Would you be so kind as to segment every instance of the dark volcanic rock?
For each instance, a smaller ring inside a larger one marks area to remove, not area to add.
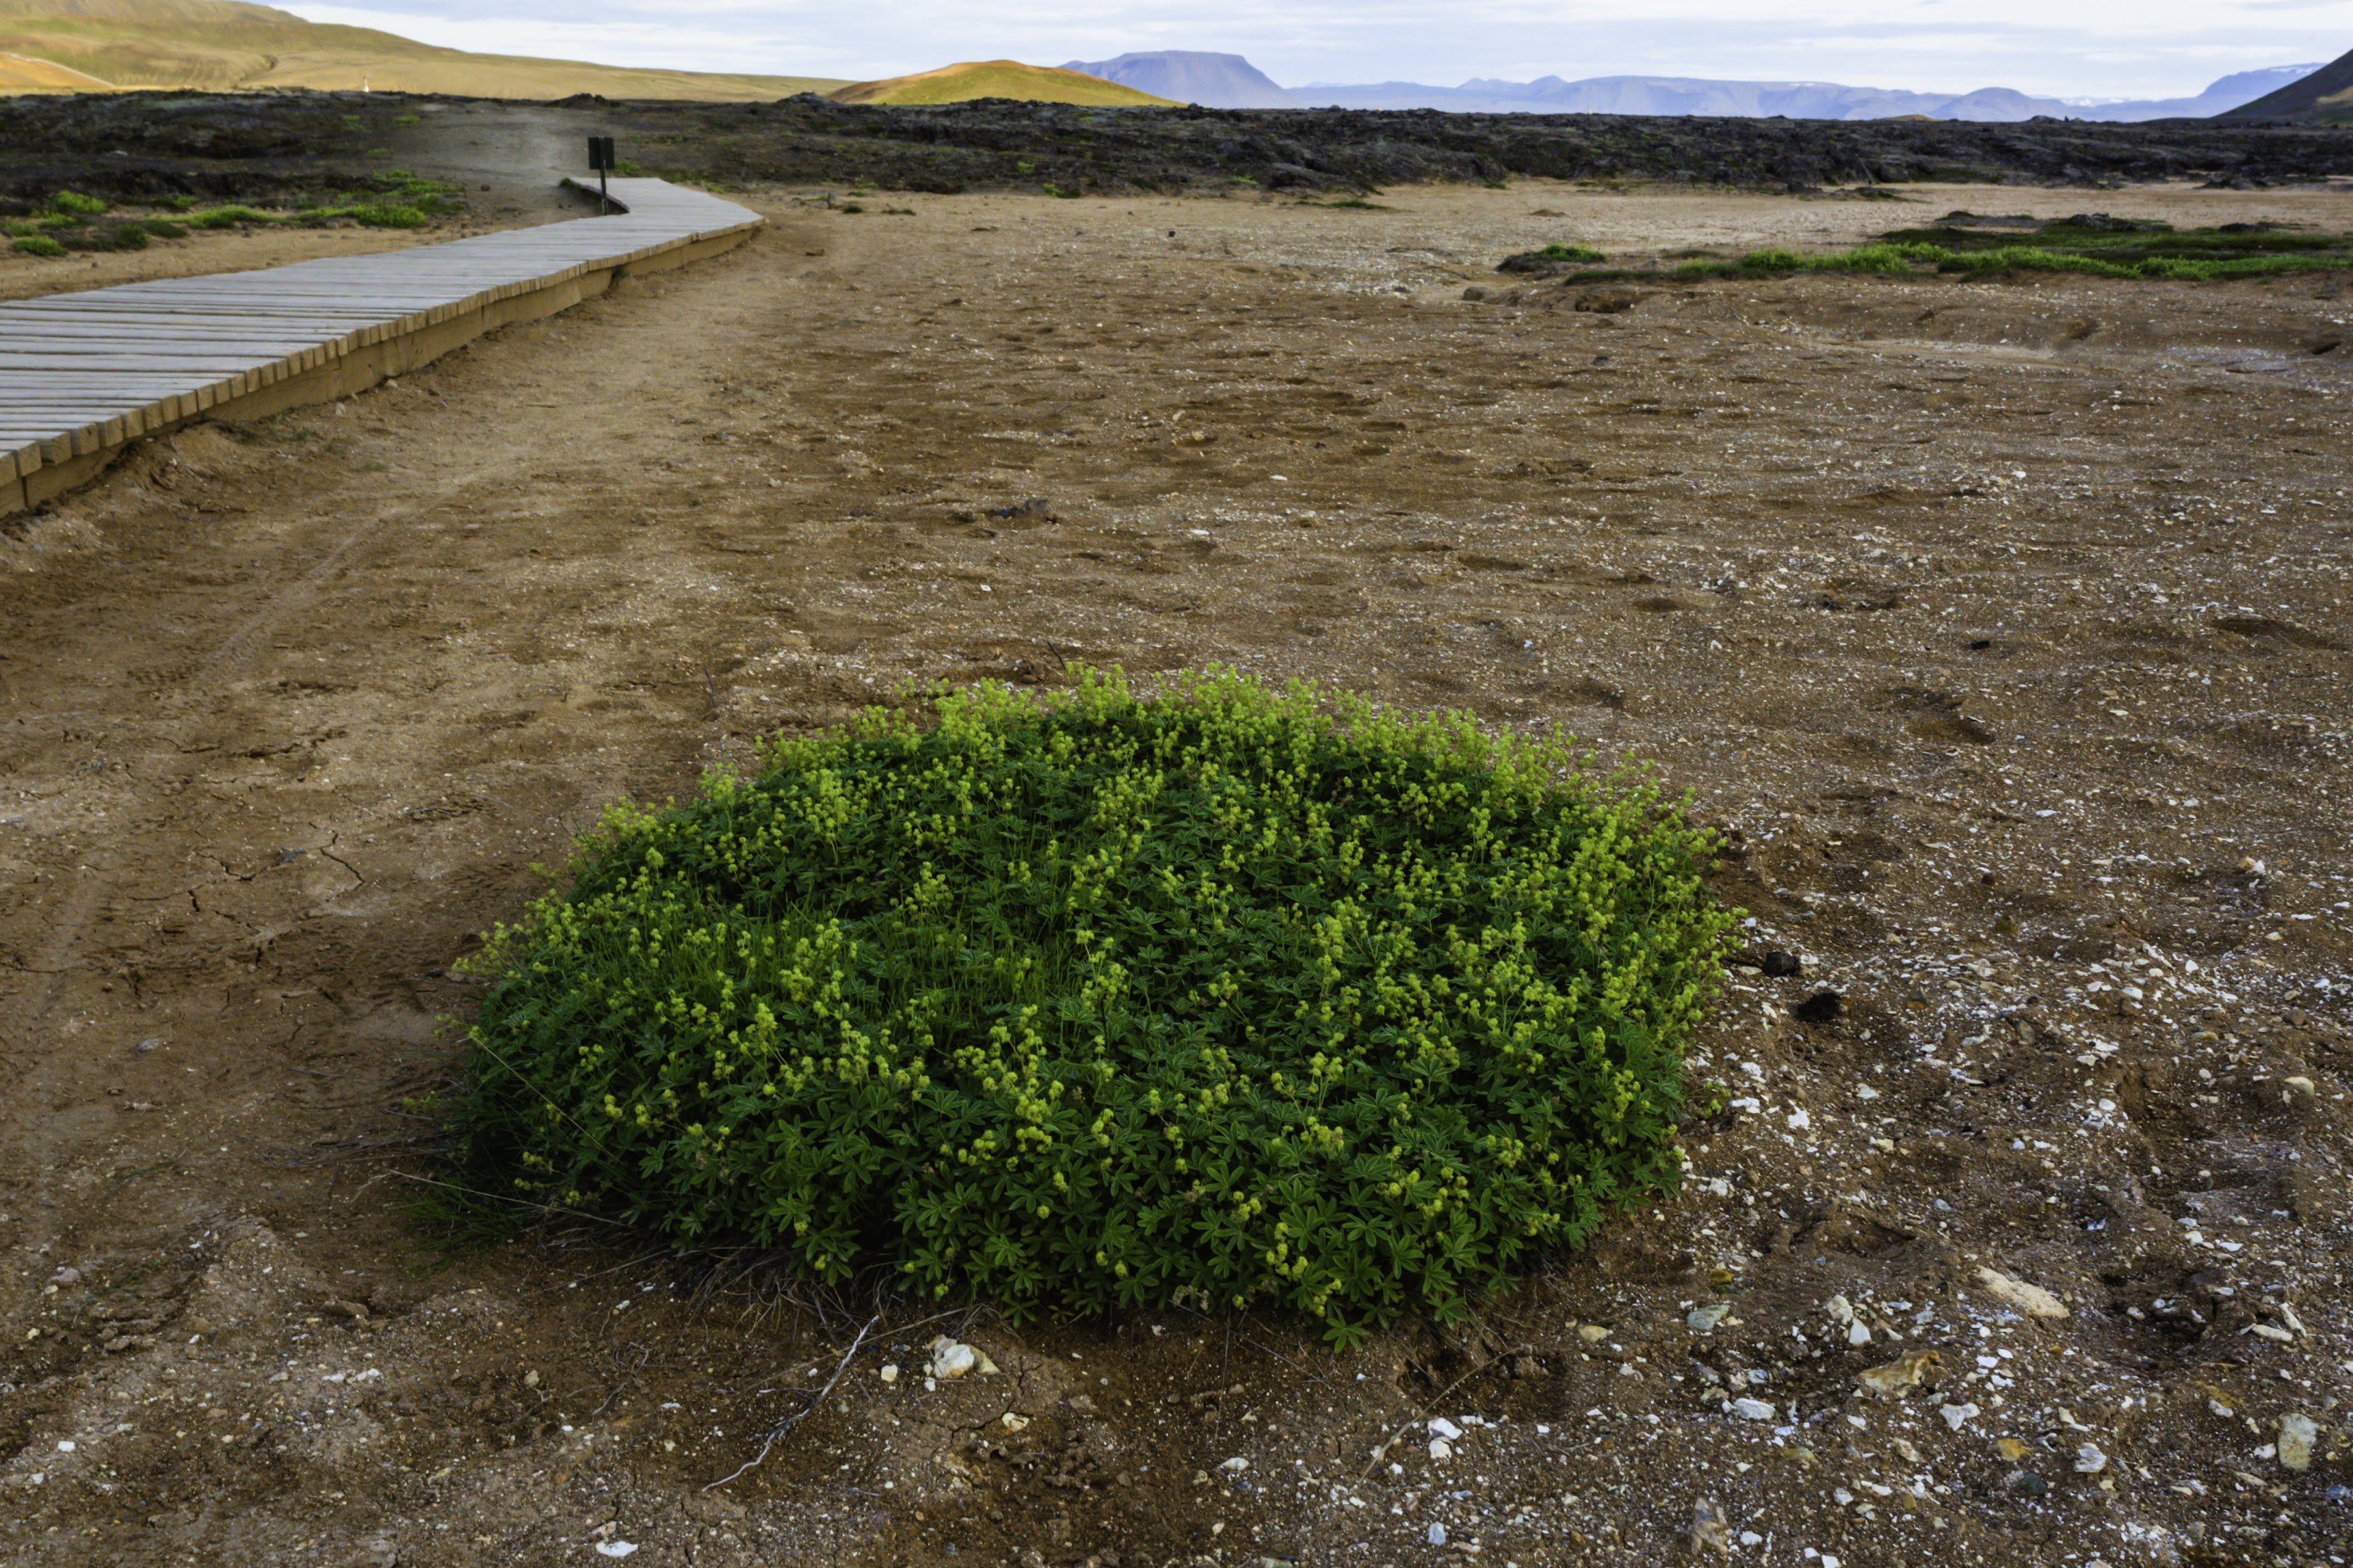
[[[67,179],[118,190],[136,182],[228,195],[217,183],[233,175],[281,180],[369,151],[356,122],[429,101],[467,108],[463,130],[474,136],[503,116],[577,121],[579,133],[616,134],[647,171],[720,180],[826,184],[862,182],[906,192],[1054,186],[1062,194],[1237,189],[1356,191],[1423,181],[1501,182],[1515,175],[1803,189],[1835,184],[1948,181],[2096,184],[2177,179],[2274,184],[2353,174],[2353,130],[2190,121],[2123,123],[2038,120],[2019,123],[1852,121],[1305,110],[1111,109],[990,100],[939,106],[843,105],[809,94],[773,103],[712,104],[580,101],[533,105],[340,93],[257,95],[138,94],[0,99],[0,189],[21,194]]]

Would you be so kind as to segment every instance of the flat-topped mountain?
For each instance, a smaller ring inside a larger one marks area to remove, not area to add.
[[[1206,107],[1233,109],[1299,107],[1303,100],[1271,79],[1240,55],[1186,50],[1127,52],[1114,58],[1097,62],[1068,62],[1063,68],[1113,80],[1166,100]]]

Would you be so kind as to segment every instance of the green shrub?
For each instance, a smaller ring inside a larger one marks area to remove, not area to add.
[[[382,228],[415,228],[426,226],[430,221],[426,214],[412,206],[389,203],[375,203],[332,210],[324,216],[349,218],[364,226]]]
[[[108,210],[108,204],[103,200],[65,189],[52,195],[44,205],[53,211],[86,216],[102,214]]]
[[[1510,256],[1498,265],[1499,272],[1556,274],[1571,267],[1601,263],[1609,259],[1604,253],[1588,246],[1554,242],[1540,248]]]
[[[1356,700],[1213,671],[1139,699],[1117,674],[1085,673],[1067,694],[1030,698],[997,687],[937,696],[929,726],[879,711],[843,730],[773,742],[758,779],[711,778],[691,804],[658,812],[616,808],[581,850],[571,884],[496,934],[471,967],[491,983],[467,1041],[460,1184],[647,1226],[681,1244],[742,1239],[777,1247],[825,1281],[881,1263],[927,1295],[989,1297],[1015,1313],[1155,1303],[1274,1304],[1322,1321],[1335,1342],[1410,1310],[1448,1318],[1540,1251],[1579,1244],[1605,1217],[1676,1183],[1682,1043],[1705,1007],[1730,922],[1699,880],[1714,846],[1640,780],[1589,781],[1563,742],[1488,739],[1466,717],[1408,721]]]
[[[268,225],[281,221],[280,216],[236,204],[187,214],[185,221],[190,227],[210,230],[225,229],[248,224]]]
[[[41,258],[58,258],[68,254],[67,248],[53,238],[37,235],[15,238],[12,242],[12,249],[20,253]]]
[[[63,233],[61,242],[68,249],[80,251],[130,251],[146,248],[150,242],[150,237],[144,226],[136,222],[124,222]]]

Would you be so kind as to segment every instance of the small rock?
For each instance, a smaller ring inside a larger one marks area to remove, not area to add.
[[[1802,963],[1798,956],[1785,951],[1776,949],[1767,951],[1763,957],[1761,967],[1766,975],[1775,977],[1788,977],[1799,975],[1802,971]]]
[[[949,1336],[936,1336],[930,1343],[931,1359],[928,1369],[929,1375],[937,1380],[949,1380],[962,1377],[976,1372],[984,1375],[996,1373],[998,1370],[985,1353],[974,1346],[957,1342]]]
[[[1730,1312],[1730,1304],[1718,1302],[1695,1309],[1688,1316],[1687,1322],[1690,1327],[1702,1332],[1712,1332]]]
[[[1596,1323],[1587,1323],[1579,1326],[1577,1332],[1580,1340],[1588,1343],[1598,1342],[1607,1338],[1609,1331],[1606,1326]]]
[[[2012,1473],[2004,1483],[2015,1494],[2031,1499],[2044,1497],[2051,1489],[2049,1480],[2033,1471],[2020,1470]]]
[[[1222,1462],[1219,1468],[1236,1473],[1247,1470],[1250,1467],[1250,1462],[1247,1458],[1236,1456]]]
[[[621,1540],[608,1540],[596,1542],[595,1549],[599,1555],[615,1559],[625,1558],[632,1554],[638,1549],[636,1543]]]
[[[1432,1437],[1428,1446],[1429,1457],[1434,1461],[1444,1461],[1451,1458],[1453,1451],[1449,1441],[1443,1438]]]
[[[2066,1319],[2069,1315],[2068,1308],[2052,1292],[1988,1267],[1980,1267],[1977,1271],[1977,1279],[1986,1292],[2030,1317],[2050,1319]]]
[[[1851,1302],[1841,1294],[1835,1294],[1825,1302],[1824,1309],[1828,1316],[1835,1322],[1845,1324],[1854,1321],[1854,1312]]]
[[[1864,1322],[1858,1319],[1849,1324],[1847,1335],[1849,1345],[1859,1347],[1872,1343],[1872,1332]]]
[[[1434,1546],[1441,1546],[1447,1543],[1447,1532],[1443,1522],[1433,1521],[1428,1527],[1426,1538],[1428,1543]]]
[[[2107,1457],[2095,1444],[2085,1442],[2079,1445],[2075,1452],[2073,1469],[2080,1474],[2097,1474],[2104,1470],[2109,1462]]]
[[[152,1037],[140,1041],[132,1047],[136,1053],[142,1054],[149,1053],[160,1047],[164,1042],[162,1037]]]
[[[527,1373],[523,1380],[524,1385],[530,1388],[537,1388],[541,1382],[540,1373],[534,1369]]]
[[[2299,1412],[2280,1416],[2278,1423],[2277,1458],[2282,1468],[2302,1473],[2309,1468],[2318,1433],[2317,1423],[2311,1417]]]
[[[1844,996],[1833,990],[1822,988],[1792,1008],[1792,1016],[1801,1024],[1818,1026],[1834,1023],[1845,1011]]]
[[[1710,1550],[1726,1557],[1732,1554],[1733,1545],[1729,1526],[1721,1504],[1710,1497],[1702,1496],[1694,1501],[1689,1538],[1694,1550]]]
[[[1450,1419],[1441,1416],[1430,1419],[1427,1427],[1433,1436],[1450,1440],[1461,1436],[1461,1429]]]
[[[1777,1408],[1772,1403],[1745,1396],[1732,1402],[1732,1412],[1745,1419],[1771,1422],[1777,1415]]]
[[[1919,1386],[1940,1363],[1941,1357],[1934,1350],[1919,1350],[1907,1352],[1891,1363],[1865,1370],[1858,1375],[1858,1380],[1866,1390],[1882,1398],[1895,1398],[1911,1389]]]
[[[1948,1403],[1940,1406],[1939,1413],[1945,1419],[1949,1428],[1957,1432],[1968,1422],[1980,1414],[1979,1406],[1973,1403],[1952,1404]]]
[[[894,1363],[887,1363],[880,1369],[880,1379],[886,1384],[895,1384],[900,1375],[900,1368]]]
[[[1005,1429],[1010,1432],[1019,1432],[1030,1425],[1030,1418],[1014,1412],[1007,1411],[1000,1417],[1000,1421]]]

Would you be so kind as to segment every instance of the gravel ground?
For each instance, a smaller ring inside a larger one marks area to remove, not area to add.
[[[1950,207],[2344,224],[2341,193],[1936,189],[1924,204],[1599,192],[1526,183],[1394,191],[1372,211],[1254,199],[868,198],[856,215],[783,187],[754,195],[778,221],[754,246],[498,336],[348,405],[147,443],[91,489],[0,533],[0,1054],[12,1081],[0,1182],[0,1551],[11,1563],[2342,1563],[2348,1536],[2348,1015],[2346,296],[2327,279],[2223,285],[1828,278],[1604,291],[1518,287],[1493,262],[1555,237],[1637,255],[1767,240],[1833,243]],[[674,795],[775,729],[834,721],[912,678],[1053,682],[1071,658],[1149,673],[1217,661],[1589,738],[1603,760],[1646,759],[1729,839],[1717,886],[1752,923],[1692,1068],[1726,1103],[1687,1131],[1688,1185],[1456,1325],[1409,1325],[1342,1357],[1286,1322],[1167,1312],[1032,1325],[818,1300],[741,1258],[676,1259],[596,1226],[447,1254],[408,1222],[405,1200],[435,1168],[414,1100],[447,1082],[447,1016],[471,1005],[449,967],[615,798]],[[979,1347],[997,1371],[930,1376],[939,1334]]]

